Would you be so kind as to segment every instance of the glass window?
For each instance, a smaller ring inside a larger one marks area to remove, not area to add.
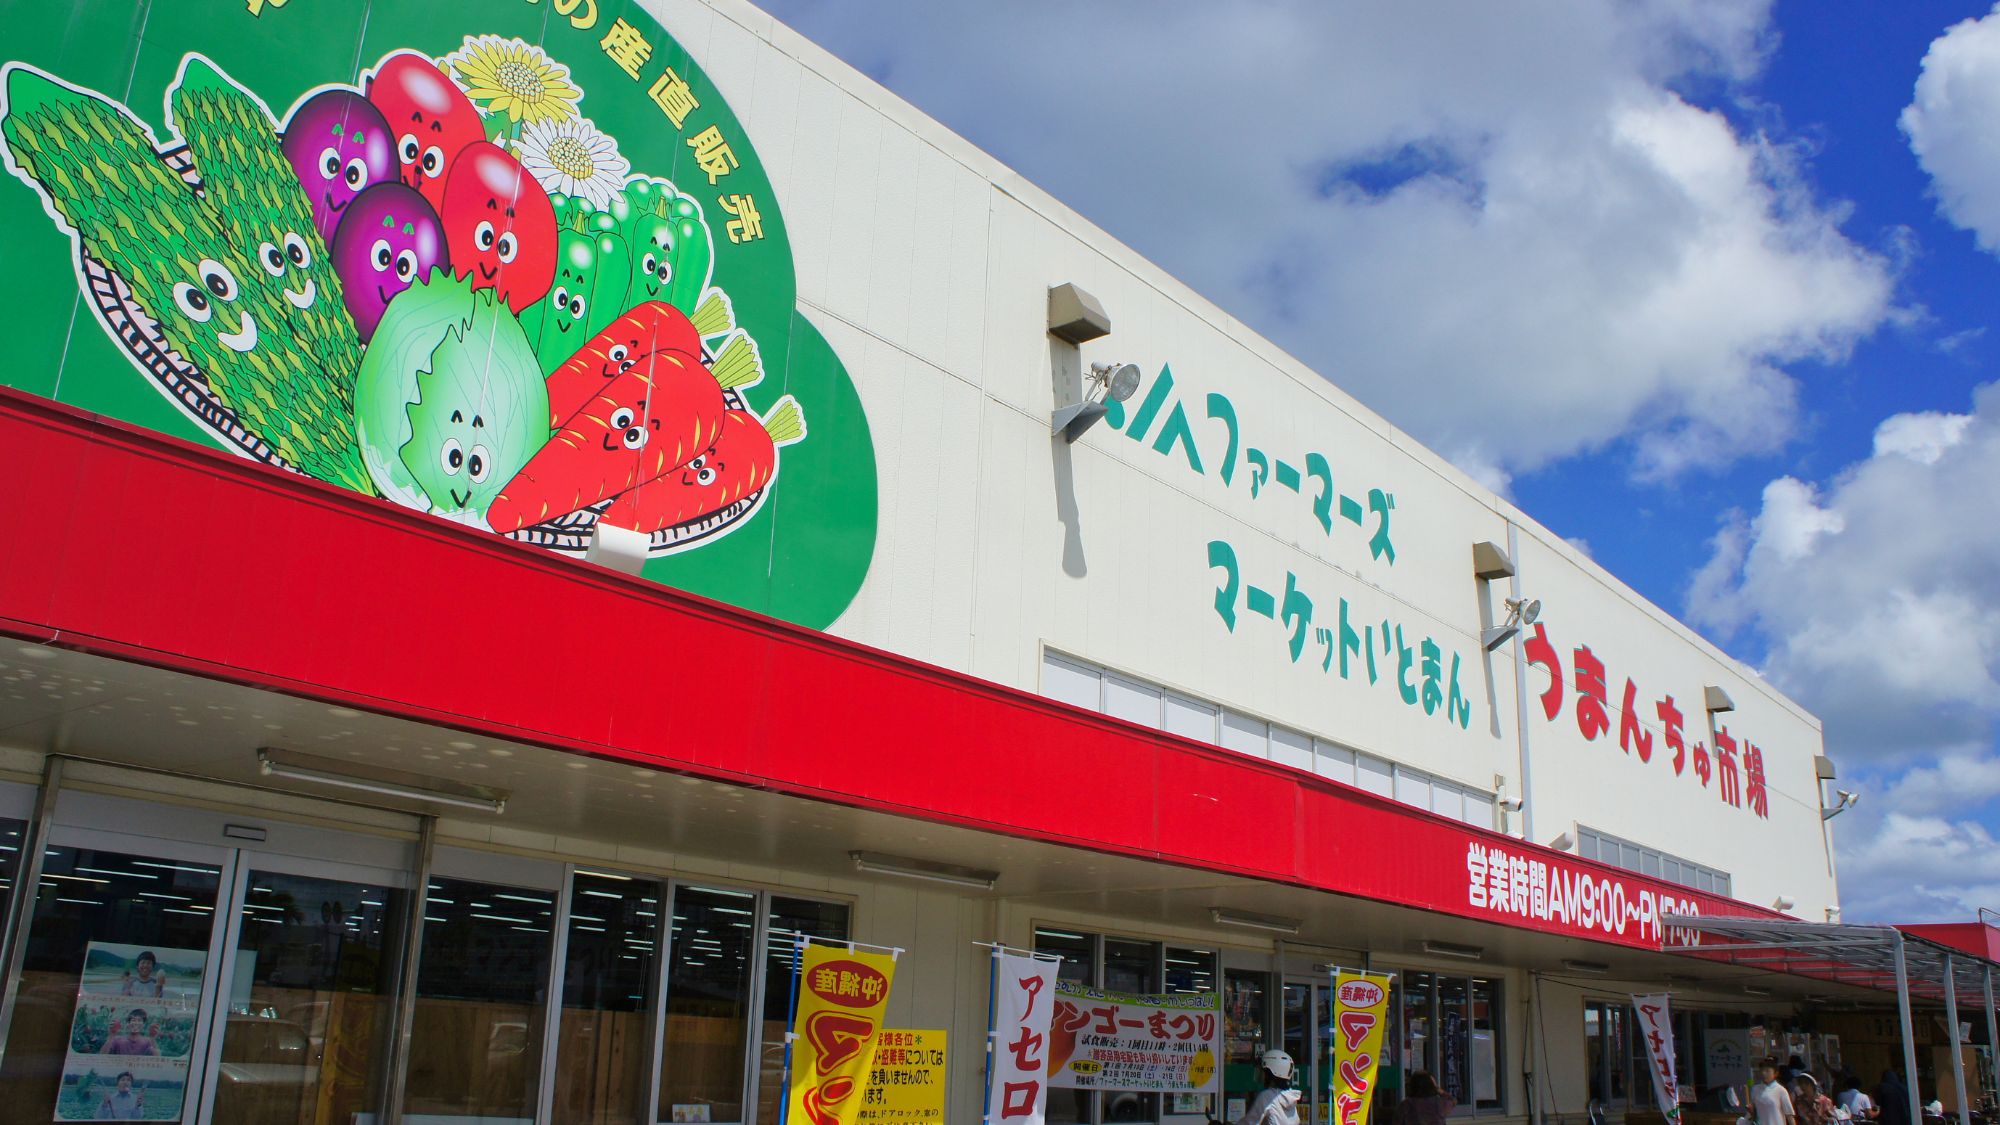
[[[1165,992],[1179,994],[1213,992],[1216,988],[1216,952],[1212,950],[1168,946],[1165,950]]]
[[[1102,698],[1099,673],[1095,670],[1062,659],[1045,653],[1043,669],[1042,686],[1044,696],[1093,711],[1101,710]]]
[[[342,881],[252,871],[241,912],[212,1122],[216,1125],[262,1125],[273,1121],[304,1125],[340,1125],[374,1113],[380,1093],[382,1050],[393,1028],[397,946],[406,904],[403,890]]]
[[[192,1052],[221,869],[205,864],[69,847],[49,847],[35,895],[17,1002],[0,1071],[0,1103],[11,1107],[10,1120],[89,1119],[108,1098],[137,1095],[151,1113],[172,1105],[161,1119],[178,1119],[186,1096],[183,1079],[138,1080],[135,1090],[115,1087],[116,1073],[65,1074],[66,1055],[75,1036],[108,1053],[116,1019],[139,1016],[136,1038],[151,1045],[129,1053],[188,1058]],[[91,961],[91,980],[79,1005],[87,956]]]
[[[1316,742],[1318,772],[1325,776],[1351,785],[1356,783],[1356,754],[1351,749],[1321,740]]]
[[[770,904],[765,959],[765,985],[760,1032],[758,1103],[758,1122],[777,1122],[784,1096],[784,1063],[785,1037],[791,1026],[795,991],[795,943],[800,935],[841,941],[849,938],[849,906],[773,895]]]
[[[1272,760],[1281,764],[1309,771],[1314,768],[1313,740],[1308,736],[1273,725],[1270,729],[1270,755]]]
[[[441,878],[430,882],[422,938],[404,1105],[405,1114],[481,1118],[534,1118],[536,1111],[556,895],[550,891]]]
[[[5,924],[11,894],[21,857],[22,834],[25,828],[24,822],[8,818],[0,818],[0,926]]]
[[[1642,852],[1640,869],[1643,875],[1656,876],[1661,875],[1661,854],[1650,850]]]
[[[1499,984],[1491,979],[1473,978],[1471,982],[1471,1003],[1469,1013],[1471,1033],[1471,1081],[1475,1109],[1498,1110],[1505,1108],[1501,1064],[1505,1057],[1501,1028],[1502,1011]]]
[[[1437,1037],[1435,1078],[1458,1105],[1472,1105],[1470,1078],[1470,1030],[1468,1018],[1468,982],[1464,977],[1437,977]]]
[[[1465,822],[1482,828],[1497,829],[1496,812],[1496,804],[1493,796],[1485,793],[1469,791],[1465,794],[1465,807],[1464,818]]]
[[[1038,929],[1035,934],[1035,951],[1060,957],[1058,979],[1087,986],[1096,985],[1096,937],[1092,935],[1053,930]],[[1052,1088],[1047,1092],[1046,1121],[1053,1125],[1073,1125],[1094,1120],[1092,1092],[1088,1091]]]
[[[1387,761],[1357,752],[1355,759],[1356,783],[1360,788],[1384,797],[1392,797],[1394,793],[1394,767]]]
[[[643,1116],[651,1045],[648,1020],[657,973],[662,885],[656,881],[579,869],[572,877],[570,915],[566,937],[552,1109],[554,1121],[563,1125],[595,1125],[638,1120]]]
[[[1629,1061],[1627,1011],[1625,1005],[1590,1002],[1585,1008],[1586,1061],[1589,1071],[1590,1099],[1608,1105],[1623,1105],[1627,1098]]]
[[[1432,782],[1431,803],[1431,811],[1455,820],[1464,820],[1465,804],[1462,791],[1452,784],[1439,780]]]
[[[1398,801],[1420,808],[1428,808],[1430,804],[1430,781],[1427,776],[1417,772],[1399,767],[1395,771],[1395,797]]]
[[[1104,712],[1108,715],[1156,729],[1162,724],[1162,693],[1156,688],[1107,674],[1104,679]]]
[[[1579,830],[1577,834],[1578,842],[1578,853],[1581,858],[1595,860],[1599,856],[1598,839],[1595,833],[1587,830]]]
[[[1211,705],[1169,694],[1164,698],[1164,729],[1172,733],[1212,744],[1218,740],[1218,710]]]
[[[1261,1087],[1258,1057],[1266,1048],[1267,1036],[1269,975],[1261,972],[1231,969],[1224,972],[1224,995],[1225,1051],[1224,1088],[1226,1101],[1247,1103]]]
[[[1268,757],[1270,753],[1268,728],[1264,721],[1225,710],[1222,716],[1222,730],[1221,745],[1229,749],[1258,757]]]
[[[1408,972],[1400,975],[1394,989],[1400,1038],[1396,1048],[1396,1057],[1402,1082],[1406,1085],[1410,1075],[1418,1071],[1426,1071],[1436,1075],[1433,1051],[1433,1001],[1434,979],[1431,974],[1423,972]]]
[[[1156,943],[1104,938],[1103,943],[1103,987],[1112,991],[1146,994],[1160,991],[1160,946]],[[1103,1103],[1102,1120],[1106,1122],[1137,1122],[1158,1120],[1158,1094],[1149,1092],[1107,1091],[1102,1096]]]
[[[756,911],[759,896],[749,892],[678,886],[673,890],[671,939],[660,1067],[659,1119],[664,1121],[698,1119],[721,1123],[743,1122]]]

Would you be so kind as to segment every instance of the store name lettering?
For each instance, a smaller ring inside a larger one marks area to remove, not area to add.
[[[1663,914],[1700,914],[1700,902],[1645,888],[1629,891],[1624,880],[1577,870],[1474,840],[1468,844],[1466,855],[1468,906],[1494,914],[1563,924],[1575,929],[1623,936],[1634,926],[1640,940],[1687,944],[1699,944],[1700,933],[1685,927],[1660,925]]]
[[[1207,546],[1208,567],[1222,572],[1212,603],[1216,613],[1231,633],[1236,632],[1240,611],[1277,623],[1288,635],[1286,642],[1292,663],[1299,663],[1313,645],[1323,672],[1331,674],[1337,662],[1339,675],[1344,681],[1364,672],[1370,684],[1392,683],[1405,706],[1421,706],[1425,715],[1440,715],[1463,730],[1469,727],[1472,705],[1460,686],[1461,653],[1451,651],[1448,676],[1444,664],[1445,652],[1435,638],[1424,634],[1420,639],[1386,617],[1356,626],[1348,598],[1337,598],[1337,619],[1325,625],[1314,625],[1315,600],[1299,588],[1297,574],[1287,570],[1282,591],[1243,582],[1235,547],[1223,540],[1213,540]]]
[[[1687,718],[1671,694],[1652,703],[1664,748],[1673,752],[1670,763],[1676,776],[1683,776],[1688,767],[1704,789],[1714,780],[1719,800],[1733,808],[1745,809],[1760,818],[1769,818],[1769,799],[1763,749],[1732,734],[1725,724],[1712,727],[1713,749],[1699,739],[1690,745],[1683,730]],[[1607,669],[1602,659],[1584,644],[1569,653],[1575,697],[1574,716],[1579,733],[1591,743],[1609,734]],[[1549,684],[1539,697],[1546,721],[1554,722],[1562,711],[1565,683],[1562,658],[1542,623],[1537,623],[1523,645],[1525,659],[1549,673]],[[1629,676],[1624,683],[1618,723],[1618,740],[1621,750],[1642,764],[1652,761],[1656,732],[1639,718],[1642,694]]]
[[[1325,454],[1312,450],[1296,463],[1243,443],[1236,408],[1227,396],[1212,391],[1204,397],[1204,431],[1211,439],[1210,457],[1224,486],[1233,488],[1240,463],[1249,467],[1244,480],[1253,501],[1274,486],[1309,501],[1311,516],[1324,537],[1334,537],[1337,517],[1365,534],[1371,559],[1393,567],[1397,554],[1391,535],[1391,514],[1397,508],[1394,494],[1380,488],[1356,489],[1352,495],[1336,490],[1332,464]],[[1133,441],[1145,442],[1150,434],[1153,452],[1171,459],[1175,453],[1195,474],[1208,475],[1198,439],[1186,406],[1177,394],[1171,366],[1164,365],[1136,406],[1128,411],[1126,402],[1107,401],[1106,423]],[[1222,444],[1220,458],[1215,458],[1213,444]]]

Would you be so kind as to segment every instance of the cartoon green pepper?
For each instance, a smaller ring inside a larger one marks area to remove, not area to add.
[[[632,307],[649,300],[664,300],[692,317],[709,285],[713,259],[713,241],[696,201],[677,192],[672,184],[641,179],[630,182],[622,195],[615,198],[608,212],[620,222],[631,258],[631,283],[625,295],[625,307]]]
[[[628,308],[623,301],[630,273],[629,256],[623,239],[615,231],[615,222],[605,213],[589,211],[586,207],[571,206],[559,234],[556,271],[549,293],[523,313],[522,324],[536,345],[537,358],[545,374],[554,372],[580,347]]]

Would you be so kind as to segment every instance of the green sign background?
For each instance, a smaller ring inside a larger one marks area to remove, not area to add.
[[[576,111],[615,140],[633,175],[668,180],[700,203],[715,246],[712,284],[729,295],[738,325],[757,342],[765,378],[742,392],[746,406],[762,416],[788,394],[802,407],[808,436],[779,450],[779,471],[754,513],[722,534],[647,562],[645,577],[814,628],[830,626],[855,596],[872,557],[878,512],[875,460],[868,425],[852,379],[819,331],[796,310],[793,261],[778,198],[745,131],[701,66],[640,5],[619,0],[230,0],[78,0],[0,0],[8,58],[121,104],[164,144],[172,140],[164,99],[187,55],[200,55],[258,96],[280,119],[312,89],[352,83],[392,51],[409,48],[440,60],[477,35],[516,38],[541,48],[583,92]],[[79,292],[75,248],[22,175],[0,176],[0,299],[9,310],[12,359],[0,382],[205,445],[224,447],[216,435],[181,412],[130,358]],[[648,92],[669,67],[684,81],[697,104],[677,128]],[[736,164],[712,185],[689,141],[713,125],[730,148]],[[724,196],[750,198],[761,216],[763,238],[731,241]],[[635,79],[604,45],[620,21],[647,44]],[[142,497],[77,497],[110,513]]]

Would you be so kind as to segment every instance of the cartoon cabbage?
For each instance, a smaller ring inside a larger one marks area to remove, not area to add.
[[[534,350],[513,313],[498,303],[492,290],[473,291],[466,282],[439,268],[392,300],[362,361],[355,394],[356,426],[364,462],[379,491],[396,502],[480,527],[487,507],[495,494],[549,438],[547,392]]]

